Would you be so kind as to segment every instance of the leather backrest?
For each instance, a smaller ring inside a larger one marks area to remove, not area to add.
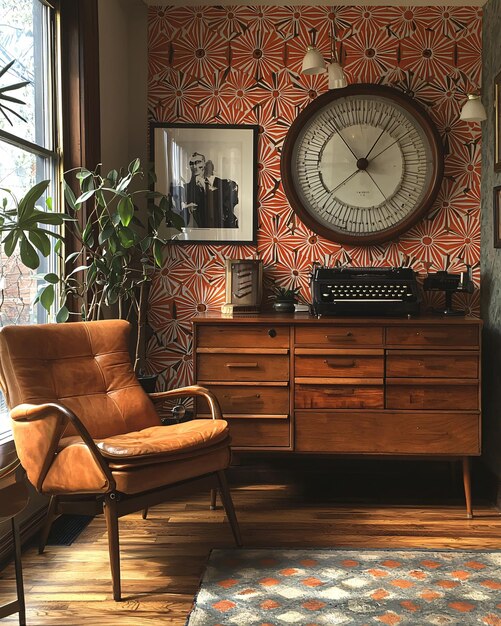
[[[102,320],[104,321],[5,327],[0,332],[0,382],[10,408],[22,404],[39,404],[47,402],[58,402],[68,407],[80,418],[94,439],[99,439],[161,424],[157,412],[135,377],[128,352],[128,340],[130,332],[130,324],[123,320]],[[73,426],[68,426],[63,436],[74,434]]]

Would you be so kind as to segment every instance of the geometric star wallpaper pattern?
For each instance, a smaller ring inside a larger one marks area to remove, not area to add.
[[[355,266],[394,266],[409,262],[422,281],[428,270],[459,272],[471,265],[476,288],[474,294],[457,294],[453,304],[479,316],[481,124],[459,121],[459,113],[467,95],[481,86],[481,7],[247,6],[215,6],[193,7],[150,6],[148,18],[148,110],[150,121],[204,124],[258,124],[258,224],[257,245],[168,245],[165,263],[152,285],[149,302],[149,323],[153,332],[148,344],[148,370],[160,374],[159,388],[169,388],[193,382],[191,319],[197,312],[218,311],[225,300],[224,265],[225,258],[261,258],[265,266],[265,285],[299,286],[302,301],[311,302],[309,279],[312,262],[331,265],[338,261]],[[429,113],[442,137],[445,153],[445,176],[437,199],[426,217],[394,241],[366,247],[329,242],[308,229],[290,209],[280,179],[280,153],[288,128],[301,110],[327,89],[327,75],[304,76],[300,73],[302,58],[312,36],[325,59],[332,58],[332,32],[336,33],[336,49],[349,83],[378,83],[400,89],[418,101]],[[424,293],[423,308],[442,304],[442,293]]]

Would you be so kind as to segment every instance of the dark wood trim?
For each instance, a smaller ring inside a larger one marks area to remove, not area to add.
[[[91,170],[95,169],[101,159],[100,100],[99,77],[99,51],[98,6],[97,0],[60,0],[61,34],[61,69],[63,157],[63,169],[66,171],[83,166]],[[79,240],[67,229],[65,241],[67,255],[80,249]],[[81,302],[70,294],[67,302],[71,311],[80,311]],[[84,204],[79,212],[80,226],[86,225],[87,220],[87,208]],[[76,179],[72,176],[68,180],[77,196],[79,192]]]
[[[93,170],[100,161],[101,152],[100,139],[99,55],[98,8],[97,0],[61,0],[62,91],[63,109],[63,144],[64,148],[63,161],[65,171],[81,165]]]
[[[46,515],[47,505],[45,504],[34,511],[24,520],[20,524],[20,532],[22,544],[25,544],[35,536],[43,525]],[[0,540],[0,570],[13,557],[14,547],[11,532],[7,532]]]

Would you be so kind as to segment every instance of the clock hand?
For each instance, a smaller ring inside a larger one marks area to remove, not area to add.
[[[386,131],[389,126],[391,119],[392,118],[389,118],[386,123],[384,127],[374,143],[373,144],[366,156],[365,159],[368,159],[371,153],[376,145],[379,141],[382,136]]]
[[[358,169],[357,169],[350,175],[340,183],[333,189],[329,191],[329,194],[333,194],[333,193],[347,182],[352,178],[360,171],[362,170]]]
[[[386,201],[388,200],[388,199],[383,192],[370,172],[367,169],[365,170],[379,191]]]
[[[343,142],[350,151],[355,158],[356,159],[358,159],[357,155],[354,152],[350,146],[342,135],[340,130],[334,122],[335,121],[331,120],[331,126],[339,136]]]
[[[393,142],[377,154],[376,156],[372,157],[372,161],[373,160],[377,158],[387,150],[391,147],[397,143],[412,131],[414,129],[412,129],[406,132],[400,137]]]

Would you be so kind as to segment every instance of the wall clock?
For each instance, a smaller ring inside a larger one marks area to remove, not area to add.
[[[315,232],[332,241],[359,245],[378,243],[393,239],[408,229],[427,213],[438,193],[443,175],[443,146],[439,135],[430,117],[420,105],[403,93],[393,88],[379,85],[357,84],[323,94],[310,103],[297,117],[287,133],[281,157],[281,172],[285,193],[292,207],[304,223]]]

